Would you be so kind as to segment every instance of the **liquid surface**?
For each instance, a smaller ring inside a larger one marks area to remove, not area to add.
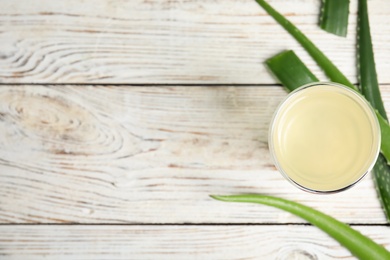
[[[274,120],[274,125],[272,131],[272,139],[275,158],[281,171],[299,185],[314,191],[330,191],[342,189],[356,182],[369,170],[377,156],[380,136],[376,119],[368,105],[359,97],[350,91],[339,87],[324,85],[317,85],[299,91],[289,97],[282,105]]]

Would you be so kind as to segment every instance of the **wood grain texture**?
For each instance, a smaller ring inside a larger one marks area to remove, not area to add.
[[[267,146],[267,130],[272,113],[279,102],[286,94],[281,87],[153,87],[26,86],[0,86],[0,223],[249,223],[303,223],[300,219],[279,210],[259,205],[221,203],[208,198],[208,194],[260,193],[280,196],[310,205],[349,223],[386,223],[383,213],[377,200],[371,177],[367,177],[355,187],[339,194],[324,196],[313,196],[297,189],[282,178],[271,162]],[[382,86],[386,107],[390,108],[390,86]]]
[[[187,1],[137,0],[120,1],[110,0],[69,0],[65,2],[59,1],[43,0],[38,4],[27,0],[15,1],[2,0],[0,14],[0,82],[7,83],[202,83],[276,83],[263,66],[264,60],[285,49],[293,49],[322,81],[326,79],[314,63],[297,43],[281,28],[252,0],[191,0]],[[293,22],[317,44],[341,69],[351,81],[356,82],[355,53],[356,0],[351,1],[351,13],[347,39],[334,36],[323,31],[317,26],[321,1],[309,0],[269,0],[271,4]],[[390,39],[390,6],[387,0],[373,0],[368,3],[379,79],[380,83],[390,83],[390,52],[388,46]]]
[[[311,226],[296,226],[290,225],[288,226],[0,226],[0,256],[2,260],[17,259],[95,259],[250,259],[297,259],[301,260],[332,259],[355,259],[347,250],[341,247],[338,243],[321,231]],[[389,227],[369,227],[354,227],[390,250],[390,236]]]

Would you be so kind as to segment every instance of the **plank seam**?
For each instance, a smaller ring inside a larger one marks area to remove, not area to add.
[[[293,226],[314,226],[308,223],[296,223],[290,222],[288,223],[0,223],[0,226],[288,226],[286,225]],[[390,223],[346,223],[353,227],[365,226],[380,227],[390,227]]]
[[[226,83],[202,83],[198,84],[194,83],[8,83],[0,82],[0,86],[112,86],[125,86],[144,87],[142,86],[149,87],[179,87],[183,86],[194,87],[249,87],[270,87],[268,86],[282,87],[282,84],[272,83],[268,84],[264,83],[260,84],[248,84],[242,83],[244,84]],[[379,83],[379,85],[385,86],[389,86],[390,83]],[[357,82],[352,84],[357,85]]]
[[[0,82],[0,86],[29,86],[27,85],[36,86],[134,86],[138,87],[143,86],[171,87],[182,86],[195,86],[193,87],[202,86],[206,86],[225,87],[230,86],[237,87],[260,86],[258,87],[267,86],[276,86],[280,87],[283,85],[279,84],[238,84],[226,83],[228,84],[220,83],[203,83],[199,84],[193,83],[155,83],[102,83],[8,83]]]

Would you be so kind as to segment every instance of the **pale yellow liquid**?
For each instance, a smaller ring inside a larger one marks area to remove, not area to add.
[[[378,154],[380,139],[378,124],[372,110],[359,96],[344,88],[325,85],[317,85],[297,92],[288,98],[283,104],[275,117],[271,135],[274,156],[281,171],[301,187],[316,191],[333,191],[342,189],[356,182],[370,169]]]

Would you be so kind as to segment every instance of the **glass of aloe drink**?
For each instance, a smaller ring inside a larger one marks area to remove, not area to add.
[[[275,165],[285,178],[298,187],[306,191],[317,193],[330,193],[342,191],[354,185],[366,175],[372,168],[379,154],[381,138],[380,133],[380,127],[375,113],[369,104],[360,94],[349,88],[339,84],[318,82],[303,86],[290,93],[279,105],[272,119],[269,130],[269,148]]]

